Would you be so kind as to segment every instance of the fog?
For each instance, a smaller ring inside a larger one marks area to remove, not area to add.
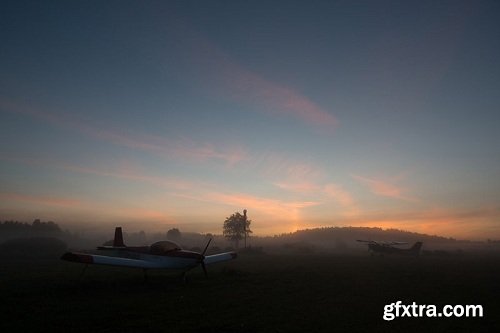
[[[429,235],[393,229],[372,228],[364,227],[335,227],[300,230],[292,233],[277,235],[271,237],[249,236],[246,241],[246,247],[243,239],[236,244],[220,234],[185,232],[178,228],[171,228],[163,232],[143,230],[123,230],[124,241],[127,246],[145,246],[161,240],[169,239],[179,244],[182,248],[195,251],[201,251],[211,237],[212,241],[208,253],[235,250],[241,252],[258,255],[271,254],[285,254],[302,255],[328,253],[343,255],[368,255],[367,244],[355,241],[360,239],[384,242],[405,242],[399,248],[408,248],[419,241],[424,243],[421,255],[445,256],[454,255],[462,255],[466,253],[500,253],[500,241],[494,240],[477,241],[459,240],[442,236]],[[0,244],[4,252],[20,254],[31,252],[44,253],[55,256],[66,249],[84,251],[94,250],[98,246],[108,243],[113,239],[114,229],[107,232],[82,232],[66,229],[51,221],[46,222],[35,220],[31,223],[12,221],[7,221],[0,223]],[[43,247],[47,251],[40,251]]]

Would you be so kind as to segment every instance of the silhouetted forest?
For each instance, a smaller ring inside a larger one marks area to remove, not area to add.
[[[64,234],[59,226],[52,221],[44,222],[37,219],[30,224],[17,221],[8,221],[0,222],[0,256],[4,257],[8,256],[18,258],[44,258],[51,258],[59,256],[67,247],[66,242],[60,238],[64,238]]]
[[[30,224],[24,222],[14,221],[8,221],[0,222],[0,232],[4,233],[13,232],[61,232],[60,227],[55,223],[51,221],[43,222],[37,219]]]
[[[59,225],[51,221],[45,222],[35,219],[30,225],[30,223],[15,221],[8,221],[0,222],[0,242],[18,238],[43,237],[47,237],[58,238],[63,239],[64,238],[68,239],[71,238],[69,232],[63,232],[59,226]]]
[[[252,236],[248,238],[248,248],[238,250],[253,253],[299,253],[303,254],[323,252],[334,252],[341,253],[366,251],[366,245],[356,242],[357,239],[381,241],[390,241],[407,242],[409,247],[412,243],[419,241],[424,242],[423,253],[446,251],[495,250],[500,250],[500,243],[490,240],[482,242],[477,242],[424,234],[395,229],[384,229],[376,227],[326,227],[301,230],[295,232],[272,236]],[[25,240],[34,238],[41,245],[39,238],[48,238],[60,240],[71,249],[95,249],[96,246],[111,243],[114,228],[110,228],[109,232],[89,234],[79,234],[64,230],[56,223],[51,221],[45,222],[36,219],[31,223],[12,221],[0,222],[0,243],[15,239]],[[149,245],[157,241],[168,239],[174,240],[184,248],[198,251],[205,246],[209,238],[213,238],[210,252],[233,250],[234,244],[226,239],[222,234],[204,234],[193,232],[185,232],[177,228],[172,228],[163,232],[153,232],[124,230],[124,240],[126,245],[137,246]],[[9,247],[18,246],[11,242]]]
[[[410,243],[420,241],[427,243],[439,244],[449,244],[456,243],[457,240],[440,236],[430,235],[395,229],[384,229],[376,227],[326,227],[320,228],[300,230],[293,233],[283,234],[272,238],[276,240],[301,241],[310,242],[327,247],[336,247],[341,248],[358,239],[381,241],[397,241]]]
[[[357,252],[366,250],[366,245],[355,241],[359,239],[391,242],[389,241],[407,242],[409,246],[418,241],[424,242],[424,251],[447,250],[453,251],[466,249],[471,250],[483,249],[487,247],[485,242],[474,242],[466,240],[459,240],[442,236],[430,235],[395,229],[384,229],[376,227],[326,227],[310,229],[300,230],[295,232],[278,235],[271,237],[252,237],[251,244],[266,249],[270,249],[280,252],[310,253],[319,252],[337,252],[341,253],[357,251]]]

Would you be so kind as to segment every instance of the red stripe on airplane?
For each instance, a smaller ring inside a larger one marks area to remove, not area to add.
[[[181,250],[179,251],[173,251],[165,253],[164,256],[171,257],[189,258],[194,259],[202,259],[202,257],[200,253],[194,252]]]

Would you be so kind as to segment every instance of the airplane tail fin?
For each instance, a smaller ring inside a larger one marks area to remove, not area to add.
[[[125,247],[125,245],[123,241],[122,228],[120,227],[116,227],[115,230],[115,234],[113,243],[113,247]]]
[[[410,249],[410,251],[416,253],[414,254],[418,254],[419,253],[421,248],[423,244],[422,242],[416,242]]]

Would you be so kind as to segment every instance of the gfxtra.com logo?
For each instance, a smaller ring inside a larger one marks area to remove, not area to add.
[[[443,306],[441,311],[438,311],[437,305],[427,304],[417,304],[414,302],[408,305],[402,304],[402,301],[398,301],[384,306],[384,310],[383,319],[387,321],[391,321],[398,317],[414,317],[418,318],[425,317],[447,317],[483,317],[483,309],[482,305],[447,305]]]

